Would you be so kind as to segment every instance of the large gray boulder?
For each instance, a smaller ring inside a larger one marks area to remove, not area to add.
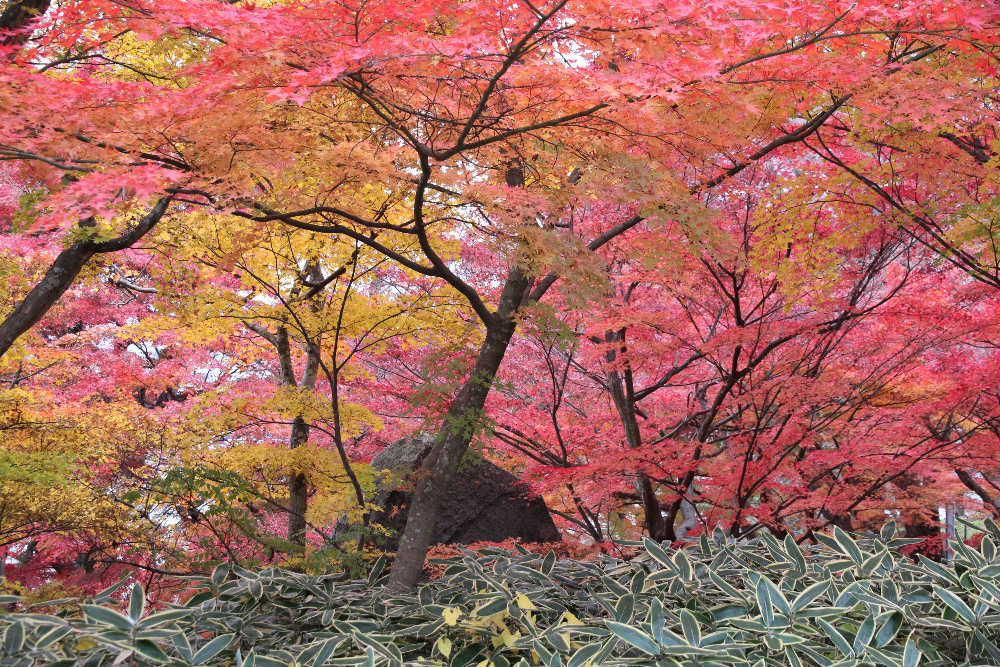
[[[465,544],[482,541],[501,541],[513,538],[526,542],[547,542],[560,540],[560,535],[543,500],[534,494],[512,474],[471,451],[463,458],[440,509],[433,540],[435,544]],[[378,541],[386,548],[393,549],[397,546],[399,533],[404,526],[413,486],[413,474],[432,447],[434,440],[431,434],[418,434],[393,443],[373,459],[373,466],[388,473],[373,501],[382,509],[371,516],[371,522],[388,529],[390,535]]]

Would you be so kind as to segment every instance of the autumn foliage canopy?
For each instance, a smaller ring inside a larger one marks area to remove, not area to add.
[[[362,566],[371,554],[372,459],[386,444],[418,431],[436,434],[401,541],[392,583],[409,587],[420,573],[437,504],[466,450],[473,448],[515,473],[546,500],[571,548],[605,548],[616,539],[680,540],[719,527],[736,537],[764,531],[807,543],[816,531],[865,529],[894,517],[912,536],[937,537],[939,507],[973,516],[1000,513],[1000,10],[992,0],[699,0],[516,0],[259,0],[6,0],[0,6],[0,547],[10,585],[97,589],[137,567],[149,591],[224,561],[321,569],[334,562]]]

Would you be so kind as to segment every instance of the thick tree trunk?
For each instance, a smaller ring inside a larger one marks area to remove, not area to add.
[[[479,352],[473,373],[461,388],[446,414],[441,432],[436,443],[422,465],[389,581],[389,586],[398,590],[411,589],[418,581],[422,573],[424,560],[431,542],[440,502],[482,419],[482,412],[493,380],[505,354],[514,330],[513,323],[489,329]]]
[[[396,590],[411,590],[420,579],[427,551],[431,544],[435,523],[441,500],[460,462],[482,421],[486,400],[516,328],[515,314],[525,300],[532,281],[519,267],[513,267],[508,275],[497,311],[487,329],[486,336],[479,350],[474,368],[449,407],[436,443],[422,464],[393,566],[388,582],[389,587]]]

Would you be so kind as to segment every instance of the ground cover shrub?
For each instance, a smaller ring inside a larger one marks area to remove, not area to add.
[[[0,601],[16,611],[2,616],[3,665],[229,665],[263,667],[294,665],[467,665],[581,667],[588,665],[739,666],[939,666],[1000,664],[1000,528],[988,521],[986,535],[977,547],[955,542],[955,560],[948,565],[899,553],[914,541],[899,537],[891,523],[877,535],[850,535],[838,529],[809,546],[765,534],[736,542],[718,531],[685,548],[672,549],[648,540],[638,545],[637,556],[626,560],[605,555],[593,561],[570,560],[518,550],[489,549],[464,553],[437,563],[443,573],[411,594],[391,593],[384,588],[385,561],[378,563],[366,580],[349,580],[337,575],[314,576],[277,569],[253,572],[234,566],[221,566],[210,576],[193,582],[200,590],[185,604],[146,610],[142,587],[134,584],[122,609],[114,604],[122,589],[106,591],[93,600],[66,603],[58,613],[44,614],[9,595]]]

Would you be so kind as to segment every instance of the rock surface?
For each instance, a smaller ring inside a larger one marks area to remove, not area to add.
[[[543,500],[529,491],[515,476],[473,452],[469,452],[456,472],[440,511],[434,534],[434,544],[464,544],[482,541],[501,541],[514,538],[527,542],[559,541],[560,535]],[[373,501],[384,509],[372,515],[372,521],[389,529],[393,535],[380,540],[386,548],[394,548],[404,524],[413,484],[412,474],[434,443],[431,434],[418,434],[393,443],[373,460],[373,467],[393,473]]]

